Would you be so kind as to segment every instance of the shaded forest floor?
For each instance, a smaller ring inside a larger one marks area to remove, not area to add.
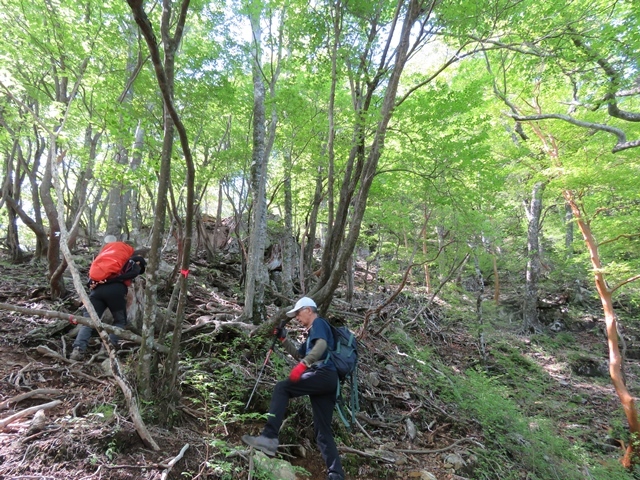
[[[232,319],[240,310],[233,293],[238,279],[231,273],[216,269],[215,276],[202,265],[195,269],[187,317],[195,328],[183,337],[185,371],[182,380],[184,398],[171,429],[154,425],[151,413],[146,415],[150,432],[162,449],[156,453],[143,445],[128,416],[122,395],[97,356],[81,363],[69,361],[71,325],[55,320],[0,310],[0,479],[178,479],[249,478],[249,453],[240,440],[241,434],[257,434],[264,420],[242,413],[269,345],[266,339],[207,322],[214,318]],[[360,411],[355,429],[349,433],[334,415],[335,428],[348,479],[429,479],[448,480],[473,478],[477,452],[486,449],[492,440],[476,419],[460,411],[456,403],[443,394],[451,381],[442,366],[457,375],[479,366],[513,387],[510,394],[527,415],[552,419],[560,436],[587,446],[598,461],[613,462],[622,454],[621,443],[626,423],[614,391],[606,375],[606,342],[598,321],[587,315],[578,316],[559,333],[549,332],[531,337],[517,334],[518,324],[485,320],[486,351],[479,347],[478,334],[469,332],[468,322],[447,314],[445,306],[425,310],[420,293],[399,296],[386,315],[373,321],[361,345],[360,376]],[[26,263],[18,266],[4,265],[0,286],[0,302],[36,309],[55,310],[76,314],[79,306],[74,294],[56,303],[48,300],[45,267]],[[292,401],[289,420],[283,426],[281,457],[308,473],[298,478],[325,479],[324,465],[315,446],[308,400]],[[357,329],[367,309],[378,305],[390,295],[378,289],[374,292],[359,291],[350,305],[338,296],[332,305],[334,315]],[[253,414],[265,413],[272,387],[289,369],[283,354],[274,354],[248,411]],[[138,346],[127,342],[118,354],[125,370],[134,371]],[[637,389],[640,366],[636,360],[626,361],[627,384]],[[60,401],[34,417],[35,411],[9,422],[9,418],[27,408]],[[427,378],[414,368],[416,362],[428,362],[434,378]],[[172,468],[170,464],[188,443],[188,447]],[[17,396],[30,392],[38,394],[22,399]],[[51,357],[43,347],[62,355]],[[407,346],[427,352],[423,357]],[[530,478],[523,466],[520,478]]]

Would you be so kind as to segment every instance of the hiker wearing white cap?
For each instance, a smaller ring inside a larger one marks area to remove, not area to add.
[[[332,360],[327,358],[328,351],[334,348],[334,339],[329,325],[326,320],[318,316],[316,303],[310,297],[302,297],[286,315],[290,318],[295,318],[307,331],[306,341],[298,348],[287,338],[285,329],[279,326],[274,332],[287,352],[300,361],[292,370],[288,379],[278,382],[275,386],[270,405],[267,423],[259,436],[244,435],[242,439],[245,443],[271,456],[276,454],[279,444],[278,436],[290,398],[308,395],[311,402],[316,440],[322,456],[327,466],[329,480],[344,480],[344,473],[331,428],[331,422],[336,400],[336,391],[338,383],[338,375]]]

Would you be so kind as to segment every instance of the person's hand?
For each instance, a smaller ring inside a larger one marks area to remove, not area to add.
[[[291,372],[289,377],[292,382],[296,382],[299,381],[302,375],[306,370],[308,367],[303,363],[301,362],[293,368]]]
[[[286,338],[287,334],[287,330],[283,327],[279,326],[274,329],[274,336],[276,336],[279,341],[283,342]]]

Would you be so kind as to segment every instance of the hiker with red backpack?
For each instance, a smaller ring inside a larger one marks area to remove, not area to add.
[[[344,480],[345,476],[333,435],[331,425],[332,416],[336,401],[336,393],[338,385],[338,373],[334,364],[331,360],[330,351],[336,347],[330,324],[318,314],[317,306],[313,299],[303,296],[286,315],[290,318],[295,318],[307,331],[307,339],[298,349],[287,337],[283,326],[276,328],[274,333],[288,353],[300,361],[291,371],[289,378],[278,382],[274,389],[270,404],[267,422],[259,436],[242,435],[243,442],[271,456],[275,455],[279,446],[278,436],[290,399],[308,395],[312,406],[314,429],[317,443],[328,470],[327,475],[328,480]]]
[[[90,289],[89,298],[99,319],[108,307],[113,317],[113,325],[120,328],[125,328],[127,323],[126,307],[128,288],[135,277],[145,272],[146,262],[142,256],[134,255],[134,248],[126,242],[118,241],[114,236],[110,235],[105,238],[105,244],[92,263],[90,268],[88,285]],[[93,328],[82,325],[74,342],[70,359],[78,361],[83,359],[90,339],[97,332]],[[112,345],[117,348],[119,340],[118,336],[110,333],[109,338]]]

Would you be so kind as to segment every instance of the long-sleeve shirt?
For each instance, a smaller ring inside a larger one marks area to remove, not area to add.
[[[287,338],[283,343],[285,351],[303,363],[308,367],[314,366],[317,368],[329,368],[335,370],[333,363],[328,356],[329,350],[334,348],[335,344],[331,330],[326,320],[320,317],[316,317],[310,328],[305,342],[298,347],[292,341]]]

